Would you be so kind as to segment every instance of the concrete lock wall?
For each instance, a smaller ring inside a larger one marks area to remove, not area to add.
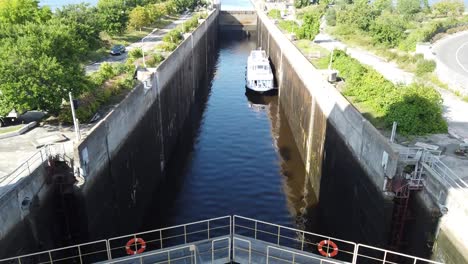
[[[307,176],[320,202],[318,206],[321,232],[332,235],[339,234],[343,238],[385,247],[388,242],[393,204],[382,191],[385,177],[393,177],[397,169],[398,155],[391,147],[388,141],[332,86],[323,77],[301,53],[267,17],[264,13],[259,12],[257,32],[259,45],[267,51],[273,65],[279,87],[280,103],[285,112],[295,140],[305,165]]]
[[[10,190],[1,196],[0,203],[0,242],[0,259],[25,253],[32,249],[39,250],[44,247],[51,246],[55,235],[58,224],[54,219],[53,196],[51,185],[46,182],[47,176],[47,172],[44,166],[39,166],[31,172],[28,177],[23,178]],[[21,245],[16,243],[21,240]]]
[[[218,9],[211,12],[207,19],[187,38],[180,45],[156,70],[151,77],[151,86],[148,90],[141,84],[134,88],[120,104],[99,123],[77,147],[75,157],[79,162],[85,181],[81,189],[87,214],[81,219],[88,223],[88,239],[98,239],[121,233],[134,232],[140,225],[143,217],[133,217],[143,215],[153,192],[163,178],[165,165],[173,151],[185,121],[198,95],[201,82],[206,81],[207,73],[216,59],[217,41]]]

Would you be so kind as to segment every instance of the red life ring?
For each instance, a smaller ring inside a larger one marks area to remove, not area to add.
[[[143,253],[146,249],[146,242],[141,238],[133,238],[127,242],[125,247],[127,255],[134,255]],[[136,251],[132,249],[132,245],[133,246],[137,249],[139,244],[140,245],[142,246],[138,249]]]
[[[336,244],[333,241],[329,240],[322,240],[318,245],[318,250],[321,255],[327,257],[335,257],[338,253],[338,248]],[[331,253],[327,253],[327,252],[323,250],[323,246],[328,244],[333,250]]]

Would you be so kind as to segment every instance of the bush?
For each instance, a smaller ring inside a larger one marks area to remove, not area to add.
[[[178,45],[183,40],[183,36],[181,31],[178,29],[174,29],[169,32],[163,37],[163,41],[167,43],[172,43]]]
[[[371,31],[372,37],[375,43],[379,43],[389,47],[393,47],[397,46],[404,37],[405,28],[406,24],[403,18],[398,15],[396,15],[389,13],[384,13],[375,20],[371,27]]]
[[[340,74],[346,81],[346,85],[343,94],[347,96],[355,103],[361,103],[370,108],[374,115],[380,117],[387,128],[391,127],[394,121],[398,122],[399,132],[404,135],[418,135],[432,133],[439,133],[447,131],[447,125],[442,116],[442,100],[436,89],[418,84],[414,84],[409,86],[396,86],[387,80],[380,74],[374,70],[361,65],[358,61],[348,56],[342,51],[335,51],[333,59],[333,67],[339,70]]]
[[[147,60],[146,64],[150,67],[156,67],[165,59],[161,54],[157,53],[156,54],[152,54],[148,60]]]
[[[193,16],[193,17],[182,24],[182,31],[186,33],[190,32],[194,29],[198,27],[198,22],[199,16],[197,15]]]
[[[432,60],[428,60],[422,59],[420,61],[419,59],[416,65],[416,74],[417,76],[421,76],[427,73],[430,73],[434,71],[436,67],[436,62]]]
[[[333,8],[331,8],[327,10],[326,15],[326,19],[327,25],[332,26],[336,26],[336,10]]]
[[[134,48],[136,49],[132,49],[129,53],[129,57],[133,59],[138,59],[143,57],[143,50],[140,48]]]
[[[177,48],[178,45],[173,43],[163,42],[161,44],[160,43],[156,49],[156,50],[160,51],[164,51],[168,52],[173,51]]]
[[[299,25],[295,22],[290,20],[280,20],[278,26],[281,29],[289,33],[294,33],[299,29]]]
[[[432,133],[447,133],[447,122],[442,117],[442,99],[440,95],[435,89],[418,84],[413,84],[400,90],[399,98],[389,107],[385,119],[386,123],[389,128],[394,121],[398,122],[398,129],[401,134],[408,135],[420,135]]]
[[[318,8],[314,8],[314,9],[304,13],[302,17],[303,22],[301,27],[300,27],[296,30],[296,34],[297,38],[302,39],[304,39],[313,40],[318,33],[319,33],[320,23],[320,19],[323,13],[322,9]]]
[[[268,16],[274,19],[281,19],[281,14],[280,10],[276,9],[272,9],[268,12]]]

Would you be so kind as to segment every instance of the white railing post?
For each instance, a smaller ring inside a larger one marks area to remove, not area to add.
[[[259,222],[255,221],[255,228],[254,235],[256,241],[257,239],[257,223]]]
[[[80,264],[83,264],[82,255],[81,248],[82,247],[78,246],[78,250],[80,262]]]
[[[160,230],[160,240],[161,250],[163,247],[163,241],[162,234],[162,230]]]
[[[208,219],[207,224],[207,231],[208,239],[210,239],[210,222]]]
[[[281,234],[280,236],[281,227],[279,226],[278,226],[278,235],[277,244],[279,247],[280,243],[280,238]]]
[[[186,225],[184,225],[184,242],[186,245],[187,241],[187,234]]]

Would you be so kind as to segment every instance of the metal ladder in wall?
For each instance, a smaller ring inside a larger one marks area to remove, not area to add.
[[[424,153],[424,151],[417,151],[412,159],[415,162],[414,169],[410,171],[403,169],[399,176],[392,181],[392,190],[395,194],[394,201],[394,206],[392,218],[391,236],[389,245],[391,249],[396,250],[400,248],[404,244],[405,226],[408,221],[411,218],[409,210],[409,205],[412,193],[420,190],[424,187],[423,170],[422,162]]]

